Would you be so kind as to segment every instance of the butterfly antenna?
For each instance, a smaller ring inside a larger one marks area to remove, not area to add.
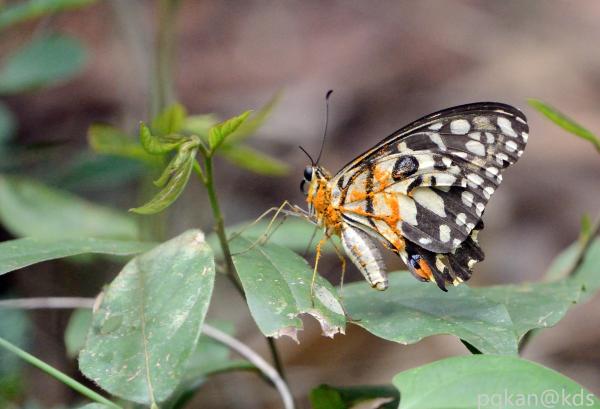
[[[315,162],[311,156],[302,146],[298,146],[300,150],[304,152],[311,162],[311,165],[314,166],[316,165]]]
[[[326,104],[326,119],[324,133],[323,135],[321,147],[317,159],[316,164],[320,163],[319,162],[324,148],[327,131],[329,118],[329,101],[330,97],[333,92],[333,90],[329,90],[326,94],[325,100]]]

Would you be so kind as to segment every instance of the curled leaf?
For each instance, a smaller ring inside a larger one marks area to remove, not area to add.
[[[139,130],[141,144],[145,150],[149,153],[158,155],[167,153],[175,149],[183,142],[183,138],[174,138],[170,141],[165,139],[158,136],[153,135],[151,131],[147,125],[143,121],[140,125],[140,132]]]
[[[152,122],[152,129],[154,133],[160,136],[164,136],[180,132],[182,130],[185,120],[187,114],[185,108],[179,104],[173,104],[160,113]]]

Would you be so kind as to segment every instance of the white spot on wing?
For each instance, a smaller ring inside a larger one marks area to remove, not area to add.
[[[513,152],[517,150],[518,146],[513,140],[508,140],[506,143],[506,147],[509,152]]]
[[[446,214],[444,206],[444,202],[442,198],[430,188],[418,188],[413,191],[413,199],[421,205],[435,214],[441,217],[446,217]]]
[[[417,224],[417,212],[416,205],[413,199],[407,196],[403,195],[398,195],[398,199],[399,209],[402,219],[406,222],[414,226],[418,225]]]
[[[437,131],[438,130],[443,126],[443,124],[442,122],[438,122],[429,126],[429,129]]]
[[[486,168],[486,174],[491,177],[498,175],[499,171],[498,168],[491,166]]]
[[[425,245],[429,244],[433,241],[429,238],[427,238],[421,237],[423,238],[419,238],[419,243]]]
[[[490,132],[487,132],[485,133],[486,137],[486,142],[489,144],[493,144],[495,142],[495,138],[494,134]]]
[[[473,204],[473,199],[474,197],[472,193],[468,191],[463,191],[461,197],[462,201],[467,207],[471,207]]]
[[[522,132],[521,135],[523,139],[524,142],[526,143],[528,140],[528,133],[526,132]]]
[[[468,136],[472,139],[479,141],[481,140],[481,132],[470,132]]]
[[[453,120],[450,124],[450,129],[452,133],[456,134],[463,135],[468,133],[470,129],[470,125],[468,121],[464,119],[455,119],[457,120]]]
[[[498,117],[497,123],[503,133],[507,135],[512,137],[516,137],[517,135],[513,129],[512,128],[511,121],[504,117]]]
[[[473,173],[471,173],[467,175],[467,179],[474,184],[478,186],[482,184],[483,182],[483,178],[477,174]]]
[[[476,206],[476,212],[478,216],[481,216],[485,208],[485,205],[482,203],[477,203]]]
[[[483,144],[478,141],[474,140],[471,140],[466,143],[466,148],[471,152],[479,156],[485,156],[485,148]]]
[[[446,149],[446,147],[443,141],[438,133],[429,133],[430,140],[437,145],[440,150],[445,151]]]
[[[445,224],[441,224],[439,228],[440,234],[440,240],[443,242],[447,242],[449,241],[451,237],[450,234],[450,228],[449,226]]]
[[[465,213],[459,213],[456,218],[456,224],[460,226],[464,225],[466,222],[466,217]]]

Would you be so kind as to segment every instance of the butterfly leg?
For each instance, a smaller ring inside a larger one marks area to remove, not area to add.
[[[294,216],[304,218],[309,221],[311,220],[305,210],[296,205],[293,205],[286,200],[278,207],[273,207],[267,210],[251,223],[229,237],[229,241],[241,235],[245,231],[255,225],[261,220],[271,213],[275,212],[274,216],[271,219],[266,228],[264,233],[247,248],[241,251],[240,253],[246,252],[252,249],[258,245],[264,244],[270,237],[285,221],[290,216]],[[283,214],[283,218],[275,224],[280,214]]]
[[[318,263],[321,257],[322,246],[326,243],[329,237],[326,233],[316,245],[316,252],[313,272],[311,280],[310,292],[311,304],[314,308],[314,292],[316,281],[317,271],[318,267]]]

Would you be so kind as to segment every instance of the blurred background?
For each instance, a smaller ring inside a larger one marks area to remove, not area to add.
[[[477,266],[471,286],[539,280],[559,251],[577,239],[583,213],[597,214],[599,203],[600,157],[590,144],[565,133],[527,106],[527,98],[539,98],[563,111],[591,130],[600,131],[600,57],[595,46],[600,39],[600,3],[596,1],[432,1],[209,1],[184,0],[174,22],[173,78],[176,98],[192,113],[214,113],[223,118],[262,106],[280,89],[283,94],[267,122],[249,143],[289,164],[289,173],[281,177],[261,176],[222,161],[217,163],[217,183],[227,225],[250,220],[286,199],[302,205],[304,199],[298,187],[307,158],[296,147],[300,144],[315,154],[319,149],[325,117],[324,94],[333,88],[328,137],[321,163],[332,172],[398,128],[423,115],[453,105],[486,100],[506,102],[522,109],[530,120],[530,139],[521,161],[506,172],[503,184],[487,207],[481,241],[487,259]],[[151,109],[152,51],[156,40],[157,2],[137,0],[91,1],[84,7],[4,28],[0,19],[0,63],[9,59],[18,48],[51,32],[76,39],[81,49],[76,69],[61,81],[20,91],[0,86],[0,127],[3,134],[0,170],[30,176],[50,185],[123,210],[139,205],[138,168],[99,159],[87,146],[86,131],[92,123],[109,123],[134,134],[139,120],[147,120]],[[278,340],[293,392],[305,406],[308,390],[320,383],[347,385],[388,383],[395,373],[447,356],[468,353],[456,338],[439,335],[408,347],[381,340],[354,326],[332,340],[321,337],[317,322],[307,316],[299,345],[288,339]],[[600,296],[573,309],[559,325],[542,333],[532,341],[523,355],[565,374],[598,395],[600,391]],[[82,261],[43,263],[0,279],[0,296],[93,296],[119,271],[119,264],[106,261],[91,264]],[[253,408],[278,407],[278,396],[253,373],[233,373],[210,378],[192,407]],[[67,373],[77,376],[76,361],[66,357],[63,337],[69,311],[29,313],[28,350]],[[235,321],[237,336],[268,357],[266,345],[243,304],[224,279],[219,281],[208,318]],[[168,238],[194,226],[210,232],[211,216],[203,189],[192,183],[168,215]],[[28,366],[18,402],[36,402],[42,409],[70,405],[79,399],[71,390]],[[334,257],[326,260],[320,271],[334,283],[339,281],[339,265]],[[400,260],[389,254],[386,260],[390,270],[402,268]],[[15,238],[15,231],[9,228],[1,230],[1,239]],[[349,271],[350,281],[361,279],[356,271]],[[18,1],[0,1],[0,10]]]

